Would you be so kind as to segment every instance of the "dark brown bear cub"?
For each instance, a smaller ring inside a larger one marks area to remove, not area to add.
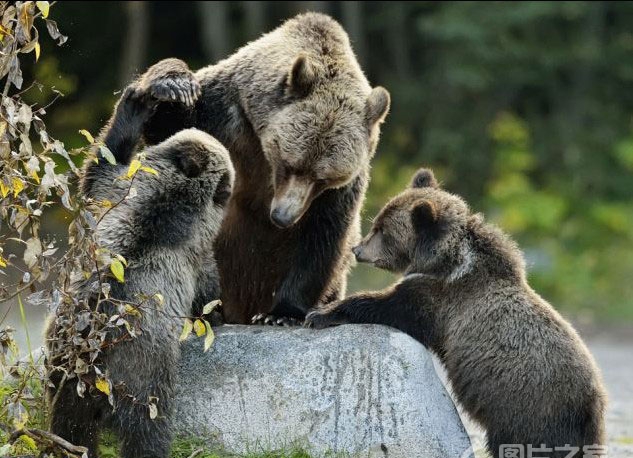
[[[485,223],[481,215],[473,214],[462,199],[439,188],[431,171],[422,169],[416,174],[411,187],[390,201],[376,218],[371,232],[354,251],[359,261],[372,263],[377,267],[406,274],[402,280],[384,291],[361,293],[312,312],[307,316],[306,325],[318,328],[345,323],[372,323],[389,325],[408,333],[436,353],[445,366],[457,397],[469,414],[486,428],[489,449],[493,456],[503,456],[499,449],[505,444],[522,444],[525,450],[539,448],[538,456],[559,457],[580,457],[585,446],[605,444],[604,419],[606,396],[599,372],[591,355],[573,328],[527,284],[523,257],[515,243],[497,228]]]

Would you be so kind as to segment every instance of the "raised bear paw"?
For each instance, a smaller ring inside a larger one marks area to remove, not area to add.
[[[143,76],[141,80],[143,88],[147,91],[157,100],[164,102],[177,102],[182,103],[189,107],[193,106],[201,94],[201,86],[197,79],[184,62],[177,59],[165,59],[152,66]]]
[[[194,78],[192,74],[187,75],[166,76],[153,82],[149,88],[151,95],[159,101],[178,102],[182,103],[188,106],[193,106],[201,94],[201,90],[199,82]]]
[[[293,327],[302,325],[302,321],[296,318],[290,317],[278,317],[274,315],[261,313],[261,314],[256,315],[251,319],[251,323],[257,325],[281,326],[286,327]]]

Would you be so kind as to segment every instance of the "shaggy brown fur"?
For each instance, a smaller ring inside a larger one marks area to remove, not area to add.
[[[515,243],[495,227],[485,223],[480,215],[472,214],[463,200],[438,188],[431,171],[422,170],[415,176],[411,187],[388,203],[377,217],[370,233],[354,251],[359,261],[369,262],[381,268],[406,274],[400,282],[382,292],[360,293],[309,314],[305,324],[319,328],[340,323],[375,323],[389,325],[408,333],[437,354],[446,367],[454,391],[468,413],[486,428],[489,450],[496,457],[502,444],[531,444],[536,448],[543,444],[552,449],[568,444],[579,447],[592,444],[605,444],[604,423],[606,396],[599,372],[591,355],[573,328],[527,284],[523,259]],[[539,452],[538,456],[568,456],[566,451],[551,454]]]
[[[122,315],[142,333],[128,340],[125,331],[118,327],[104,328],[107,334],[94,363],[112,382],[112,406],[103,394],[91,386],[81,398],[76,391],[76,379],[64,380],[62,369],[67,362],[69,342],[79,330],[86,339],[86,323],[81,328],[79,317],[89,315],[86,304],[93,306],[101,292],[97,272],[86,280],[82,278],[73,281],[74,298],[84,300],[74,308],[63,307],[52,315],[46,330],[47,366],[50,384],[46,386],[50,410],[51,431],[76,445],[88,447],[90,458],[96,457],[99,434],[104,427],[111,427],[120,438],[122,458],[168,458],[172,435],[170,426],[176,370],[180,354],[179,336],[183,316],[191,315],[192,302],[201,289],[211,296],[217,293],[217,271],[206,263],[212,258],[212,241],[219,228],[234,176],[228,152],[216,139],[196,129],[183,130],[157,145],[144,150],[143,164],[154,169],[159,175],[138,172],[132,185],[136,191],[134,198],[126,199],[131,182],[118,178],[126,173],[142,134],[141,127],[148,118],[155,98],[165,89],[159,78],[150,82],[134,83],[125,92],[102,136],[103,140],[118,162],[114,166],[101,157],[98,162],[87,160],[82,185],[83,194],[98,201],[110,200],[114,205],[99,223],[97,233],[101,246],[125,257],[129,264],[125,271],[125,283],[110,280],[109,300],[99,304],[99,311],[107,316]],[[139,318],[125,312],[125,308],[114,301],[137,303],[142,294],[149,295],[160,292],[164,298],[162,305],[150,300],[141,310]],[[153,398],[159,417],[151,419],[147,405]]]
[[[236,184],[216,246],[225,318],[229,323],[249,323],[254,314],[268,314],[302,319],[310,307],[342,297],[345,291],[347,273],[353,260],[349,250],[359,239],[359,214],[368,180],[369,164],[377,145],[379,128],[389,109],[389,94],[382,88],[371,88],[357,63],[346,34],[339,24],[327,16],[310,13],[291,19],[275,30],[248,44],[226,60],[200,70],[193,75],[203,89],[194,109],[180,103],[162,103],[146,130],[146,138],[154,143],[180,128],[193,126],[215,135],[229,150],[237,172]],[[163,72],[183,79],[182,65],[170,60],[164,64]]]

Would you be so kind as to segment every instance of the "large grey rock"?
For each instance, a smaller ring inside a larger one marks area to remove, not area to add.
[[[347,325],[322,331],[250,326],[226,326],[216,329],[217,336],[212,350],[205,354],[202,350],[202,339],[191,339],[184,343],[178,391],[176,398],[175,428],[178,435],[200,438],[215,443],[229,452],[268,451],[301,445],[317,455],[334,452],[354,456],[424,458],[447,458],[468,456],[470,442],[451,399],[436,374],[431,357],[424,347],[407,335],[383,326],[363,325]]]

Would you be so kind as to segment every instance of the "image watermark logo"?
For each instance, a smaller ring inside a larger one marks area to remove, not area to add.
[[[568,444],[561,446],[549,447],[543,444],[537,447],[530,444],[526,445],[522,444],[502,444],[499,449],[499,456],[502,458],[549,458],[552,452],[566,452],[565,458],[576,458],[580,457],[581,448],[577,446],[572,446]],[[608,458],[608,447],[604,445],[593,444],[582,447],[582,458]]]

